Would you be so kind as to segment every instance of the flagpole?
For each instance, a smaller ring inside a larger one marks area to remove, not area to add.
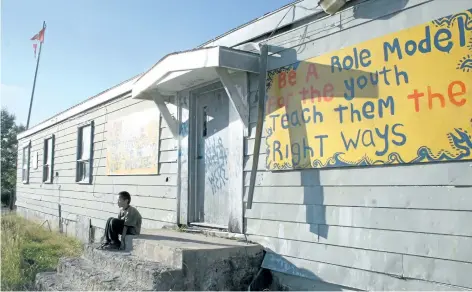
[[[39,64],[41,53],[42,45],[43,41],[40,41],[40,43],[37,61],[34,78],[31,96],[30,101],[28,116],[27,120],[26,129],[29,129],[29,125],[30,121],[32,107],[35,89],[36,82]],[[43,30],[46,26],[46,24],[44,20],[43,23]]]

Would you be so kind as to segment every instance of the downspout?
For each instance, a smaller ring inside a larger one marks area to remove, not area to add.
[[[258,98],[258,117],[256,127],[255,140],[253,154],[253,162],[251,172],[248,194],[246,209],[252,209],[253,196],[258,165],[262,135],[263,126],[264,118],[264,113],[266,90],[266,75],[267,71],[268,51],[268,44],[262,44],[260,50],[260,70],[259,75]]]

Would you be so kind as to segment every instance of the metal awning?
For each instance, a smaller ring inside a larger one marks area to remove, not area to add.
[[[266,80],[268,49],[268,45],[264,44],[260,46],[260,54],[237,50],[222,46],[201,48],[184,52],[174,53],[166,56],[147,72],[142,75],[133,85],[132,92],[132,98],[154,100],[175,139],[179,137],[178,122],[170,113],[164,100],[164,95],[173,95],[185,89],[219,79],[222,83],[234,108],[247,129],[249,122],[249,106],[246,100],[237,90],[235,85],[231,79],[231,73],[237,71],[249,72],[259,74],[258,105],[258,115],[252,167],[246,208],[251,210],[261,142],[264,113],[264,104],[266,92],[265,84]]]
[[[132,90],[132,97],[139,99],[152,99],[147,93],[157,91],[164,95],[174,94],[179,91],[220,78],[216,68],[227,69],[229,74],[236,71],[243,71],[255,73],[259,73],[259,54],[233,49],[221,46],[217,46],[170,54],[165,57],[161,60],[152,68],[141,76],[134,84]]]

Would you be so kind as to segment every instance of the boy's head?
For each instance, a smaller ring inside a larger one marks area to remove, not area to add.
[[[130,204],[131,198],[130,194],[126,191],[123,191],[118,194],[118,206],[121,207],[126,207]]]

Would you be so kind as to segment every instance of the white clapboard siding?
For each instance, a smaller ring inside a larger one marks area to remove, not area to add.
[[[472,212],[468,211],[428,210],[359,207],[333,206],[309,205],[295,205],[254,203],[253,208],[246,211],[246,217],[250,218],[270,220],[278,220],[292,222],[308,223],[355,227],[371,228],[393,230],[401,230],[430,233],[472,236],[472,228],[462,222],[472,222]]]
[[[472,163],[468,161],[451,163],[435,163],[401,166],[374,167],[323,169],[324,170],[313,169],[288,171],[258,172],[256,178],[256,186],[291,186],[312,185],[335,186],[341,185],[362,186],[372,186],[379,185],[396,186],[400,185],[419,186],[443,185],[458,186],[472,186]],[[249,186],[250,173],[245,171],[245,186]]]
[[[412,256],[404,256],[403,260],[404,274],[405,277],[415,278],[435,282],[443,283],[465,287],[472,287],[472,263],[457,262],[453,261]]]
[[[333,264],[343,266],[400,276],[402,273],[402,255],[390,253],[334,246],[295,240],[291,240],[262,236],[254,236],[249,236],[249,239],[258,242],[271,252],[286,256],[297,258],[303,258],[308,260]]]
[[[443,235],[413,232],[347,227],[301,223],[297,223],[282,221],[272,221],[256,219],[247,219],[247,234],[252,235],[274,237],[278,238],[303,241],[363,249],[417,256],[445,259],[472,263],[472,254],[469,250],[472,243],[472,237]],[[455,248],[446,248],[450,245]]]
[[[438,290],[443,291],[453,291],[464,290],[457,287],[444,285],[438,283],[413,279],[404,280],[397,276],[380,273],[348,267],[319,262],[279,255],[271,253],[267,253],[263,263],[263,267],[284,273],[288,272],[295,275],[316,280],[320,280],[326,282],[362,290],[372,290],[385,291],[389,290],[432,291]]]
[[[176,222],[177,196],[177,142],[165,124],[161,122],[159,165],[159,175],[123,176],[107,176],[106,171],[107,143],[106,121],[151,107],[155,107],[154,102],[137,100],[126,97],[114,100],[25,138],[19,143],[26,143],[31,141],[31,157],[35,159],[37,151],[39,161],[37,170],[31,167],[29,183],[24,184],[19,180],[17,184],[17,205],[24,211],[30,210],[36,214],[45,214],[59,216],[59,205],[61,212],[61,217],[68,220],[75,221],[78,215],[90,217],[93,226],[103,228],[106,221],[110,216],[116,216],[118,209],[116,203],[118,191],[129,191],[132,196],[132,205],[136,206],[144,218],[143,228],[159,228]],[[92,184],[80,184],[75,181],[76,174],[77,132],[79,127],[94,120],[94,131]],[[42,172],[44,140],[53,134],[55,135],[54,167],[55,176],[52,184],[42,183]],[[18,174],[21,178],[21,168],[22,154],[20,148],[18,160]]]
[[[134,185],[109,185],[67,184],[58,185],[52,184],[44,184],[42,185],[35,185],[28,187],[30,185],[22,185],[17,188],[17,191],[21,193],[34,193],[40,195],[57,196],[67,194],[72,197],[87,197],[87,194],[96,198],[102,197],[106,195],[114,195],[123,190],[127,190],[137,196],[176,199],[176,187],[172,186],[156,186]]]
[[[343,206],[375,207],[392,208],[421,209],[464,210],[472,210],[472,187],[440,186],[304,186],[268,187],[259,187],[255,189],[253,201],[259,203],[295,204]],[[245,189],[245,202],[247,199],[248,186]],[[289,191],[290,195],[286,195]]]

